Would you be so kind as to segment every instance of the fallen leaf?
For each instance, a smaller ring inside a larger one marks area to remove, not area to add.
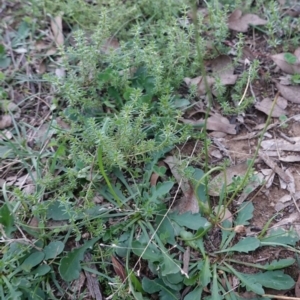
[[[292,182],[292,178],[287,174],[284,171],[284,170],[277,166],[277,164],[261,151],[259,151],[259,156],[265,163],[267,165],[283,180],[287,184]]]
[[[201,77],[203,76],[199,76],[197,77],[192,79],[190,78],[184,78],[184,81],[187,85],[189,87],[193,85],[196,85],[197,87],[197,92],[198,96],[201,96],[206,94],[205,80]],[[214,84],[215,80],[213,77],[207,76],[207,81],[208,87],[210,87]]]
[[[64,44],[64,38],[62,28],[62,18],[61,16],[57,16],[53,19],[51,19],[51,27],[55,43],[56,43],[57,47],[63,46]]]
[[[300,62],[299,58],[295,57],[296,59],[295,63],[293,64],[288,63],[285,58],[286,54],[287,53],[279,53],[281,54],[272,55],[271,57],[272,59],[281,70],[286,73],[291,74],[300,73]]]
[[[194,193],[194,189],[191,183],[185,178],[181,178],[183,177],[179,174],[178,169],[179,162],[176,158],[172,156],[169,156],[165,158],[164,162],[169,166],[170,170],[178,183],[181,183],[181,189],[184,195],[178,202],[178,205],[175,206],[174,209],[178,209],[180,213],[184,213],[189,211],[193,213],[198,213],[199,211],[199,207],[198,200]]]
[[[3,115],[1,116],[0,114],[0,130],[11,126],[12,124],[12,119],[10,115]]]
[[[276,81],[276,86],[281,95],[290,102],[300,104],[300,86],[287,86],[280,84],[277,82]]]
[[[233,181],[235,177],[239,176],[241,177],[245,175],[248,167],[246,163],[240,163],[242,164],[235,165],[227,168],[222,172],[217,175],[210,181],[209,186],[208,194],[212,196],[219,196],[223,186],[226,183],[228,187]],[[225,179],[226,177],[226,182]]]
[[[183,269],[184,273],[188,275],[189,271],[190,254],[190,248],[188,245],[183,255]]]
[[[113,268],[115,272],[120,278],[122,281],[123,282],[125,281],[126,277],[126,272],[124,266],[113,256],[111,256],[111,257]]]
[[[228,25],[229,29],[234,30],[240,32],[246,32],[248,29],[249,25],[254,25],[254,26],[267,24],[267,21],[260,18],[257,15],[253,14],[248,14],[242,15],[242,11],[238,9],[234,10],[228,19]]]
[[[281,151],[290,151],[299,152],[300,150],[300,137],[291,137],[290,140],[294,142],[294,144],[290,143],[290,142],[283,139],[273,139],[262,141],[261,145],[262,149],[266,150]]]
[[[270,114],[273,104],[273,100],[272,100],[269,98],[264,98],[261,102],[257,102],[255,105],[255,108],[260,111],[268,115]],[[273,109],[271,117],[279,117],[283,115],[286,115],[286,111],[283,109],[276,103]]]

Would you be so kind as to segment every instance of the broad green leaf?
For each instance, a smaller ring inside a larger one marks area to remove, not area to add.
[[[276,270],[278,271],[269,271],[261,273],[251,274],[244,274],[244,277],[248,278],[250,280],[258,282],[263,286],[269,288],[277,290],[287,290],[292,288],[295,284],[294,280],[288,275],[286,274],[281,270]]]
[[[189,277],[190,278],[185,277],[183,283],[187,286],[191,286],[196,284],[199,278],[198,274],[194,275]]]
[[[55,242],[50,242],[43,250],[44,254],[45,252],[45,256],[44,260],[53,259],[58,256],[58,255],[62,253],[63,250],[65,245],[60,241],[53,241]]]
[[[163,281],[165,286],[170,289],[174,291],[178,292],[182,289],[183,285],[181,282],[177,284],[171,283],[169,280],[169,275],[165,276],[159,276]]]
[[[257,249],[260,245],[260,241],[256,238],[252,237],[247,237],[247,238],[240,240],[237,244],[232,247],[221,250],[216,252],[216,253],[231,252],[231,251],[242,252],[248,253],[249,251],[253,251]]]
[[[9,57],[3,56],[5,57],[0,57],[0,68],[4,69],[8,67],[11,63],[11,59]]]
[[[8,206],[5,202],[0,209],[0,224],[2,224],[4,228],[4,230],[7,236],[10,236],[13,231],[15,230],[14,225],[14,218],[8,207]]]
[[[67,281],[68,282],[79,278],[80,273],[81,269],[80,261],[83,260],[84,256],[84,252],[89,248],[93,246],[96,241],[100,239],[98,237],[88,241],[82,246],[69,252],[66,256],[61,259],[59,267],[59,272],[63,280]]]
[[[203,287],[200,286],[196,288],[191,292],[189,293],[184,297],[184,300],[189,300],[202,299],[201,297],[202,295]]]
[[[152,294],[158,292],[160,292],[160,298],[158,299],[169,300],[177,300],[179,299],[177,293],[167,288],[164,284],[162,280],[157,278],[158,279],[151,280],[146,277],[144,277],[142,281],[142,286],[145,292]]]
[[[157,233],[163,243],[165,244],[166,242],[172,245],[173,245],[176,243],[175,239],[175,235],[174,228],[171,223],[170,219],[166,217],[161,224],[160,223],[162,219],[164,213],[162,212],[161,214],[156,216],[156,220],[155,221],[157,227],[160,224],[160,226],[157,231]]]
[[[206,218],[201,217],[201,215],[199,213],[195,214],[193,214],[190,212],[183,213],[185,214],[172,213],[168,215],[171,220],[175,221],[178,225],[187,227],[188,228],[193,230],[197,230],[201,227],[205,228],[209,226],[210,226],[210,224],[207,220]]]
[[[132,252],[138,256],[142,256],[143,259],[149,260],[153,262],[159,261],[161,258],[161,252],[152,244],[150,244],[144,252],[146,245],[139,242],[139,241],[136,240],[132,242]]]
[[[212,273],[211,275],[210,266],[210,261],[208,257],[206,256],[204,259],[204,263],[200,272],[200,280],[202,287],[206,287],[211,281]]]
[[[6,53],[5,48],[3,44],[0,44],[0,58],[4,56]]]
[[[259,282],[254,282],[247,277],[246,278],[246,274],[241,273],[237,271],[229,265],[226,263],[224,263],[227,267],[241,282],[246,287],[248,291],[251,291],[259,295],[263,295],[265,293],[264,290]]]
[[[128,231],[127,231],[120,236],[118,240],[118,246],[115,250],[116,254],[121,257],[125,257],[127,253],[129,245],[130,232]]]
[[[153,189],[151,197],[149,199],[150,202],[156,202],[160,199],[159,198],[165,195],[170,191],[174,184],[175,183],[170,181],[166,181],[162,183],[160,183],[155,187]]]
[[[234,225],[247,225],[249,224],[248,220],[252,219],[253,215],[254,207],[252,203],[253,202],[246,202],[242,203],[239,209],[240,210],[236,219],[234,223],[236,224]]]
[[[48,219],[52,219],[56,221],[67,220],[71,219],[68,213],[66,213],[66,208],[62,205],[61,205],[60,201],[54,201],[52,202],[48,202],[51,204],[47,205],[47,217]]]
[[[166,276],[170,274],[174,274],[180,272],[181,269],[179,265],[174,261],[172,257],[165,253],[163,253],[162,257],[161,266],[162,276]]]
[[[33,274],[37,276],[43,276],[47,274],[51,269],[51,267],[50,266],[46,264],[41,264],[43,265],[40,265],[30,273]]]
[[[45,256],[44,252],[35,252],[31,254],[24,260],[24,261],[21,266],[21,267],[24,271],[28,272],[34,267],[40,264],[43,260]]]
[[[297,234],[294,230],[285,230],[282,228],[278,228],[270,231],[270,233],[268,236],[261,239],[262,245],[272,245],[272,243],[277,244],[284,244],[294,246],[299,240],[299,238]]]
[[[282,269],[292,265],[295,261],[295,259],[291,258],[287,258],[285,259],[281,259],[277,261],[275,260],[270,263],[271,264],[259,265],[260,267],[258,268],[265,270],[271,271],[273,270]]]

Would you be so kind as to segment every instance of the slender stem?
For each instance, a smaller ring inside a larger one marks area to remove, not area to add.
[[[117,203],[120,209],[123,205],[122,202],[116,193],[113,189],[111,184],[107,176],[103,165],[102,156],[102,148],[103,147],[99,146],[98,151],[98,165],[101,173],[106,182],[107,185],[111,193],[114,197],[117,202]]]

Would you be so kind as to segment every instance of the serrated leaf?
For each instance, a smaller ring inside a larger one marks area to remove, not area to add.
[[[63,280],[67,281],[68,282],[79,278],[80,273],[81,269],[80,261],[83,260],[84,256],[84,252],[89,248],[93,246],[96,241],[99,240],[99,237],[86,242],[84,245],[78,248],[73,250],[66,255],[66,256],[61,259],[59,268],[59,272]]]
[[[150,244],[144,252],[146,245],[143,244],[139,241],[136,240],[132,242],[132,252],[138,256],[142,256],[143,259],[149,260],[152,262],[156,262],[160,260],[161,256],[161,252],[152,244]]]
[[[56,258],[59,254],[61,254],[65,246],[63,242],[59,241],[53,241],[55,242],[50,242],[43,250],[44,254],[45,252],[45,256],[44,260],[52,259]]]
[[[246,278],[246,274],[241,273],[237,271],[229,265],[226,263],[224,263],[227,267],[241,282],[246,287],[248,291],[252,291],[257,294],[259,295],[263,295],[265,293],[263,287],[262,289],[262,285],[260,283],[251,281],[247,276]]]
[[[160,225],[157,231],[157,233],[163,243],[167,243],[166,242],[172,245],[173,245],[176,243],[175,239],[175,235],[174,228],[171,223],[169,218],[164,218],[164,220],[160,223],[162,219],[163,217],[163,211],[161,214],[156,216],[156,220],[155,221],[157,227],[160,224]]]
[[[35,252],[31,254],[24,260],[24,261],[21,266],[21,267],[24,271],[28,272],[34,267],[40,264],[43,260],[45,256],[46,255],[42,252]]]
[[[174,274],[179,272],[181,269],[179,265],[174,261],[172,257],[165,253],[164,252],[162,258],[161,262],[161,266],[162,276],[166,276],[170,274]]]
[[[152,294],[158,292],[160,292],[160,298],[158,299],[169,300],[178,300],[178,295],[171,290],[166,287],[161,279],[156,278],[158,279],[151,280],[146,277],[144,277],[142,281],[142,286],[145,292]]]
[[[279,244],[295,246],[295,245],[299,240],[299,238],[296,232],[292,230],[289,230],[287,231],[282,228],[278,228],[270,231],[270,234],[266,237],[262,238],[261,241],[262,245],[272,245],[272,243],[277,244]]]
[[[295,284],[295,282],[291,277],[280,270],[276,270],[278,271],[269,271],[261,273],[243,275],[247,278],[253,281],[258,282],[263,286],[269,288],[277,290],[287,290],[292,288]]]
[[[151,197],[149,199],[150,202],[155,202],[159,200],[159,198],[165,195],[170,191],[174,184],[175,183],[170,181],[166,181],[162,183],[160,183],[156,186],[153,189]]]
[[[172,213],[168,215],[171,220],[175,221],[178,225],[187,227],[188,228],[193,230],[197,230],[201,227],[206,228],[210,223],[198,213],[197,214],[193,214],[190,212],[185,212],[187,213],[180,214],[176,213]]]
[[[8,236],[15,230],[14,225],[14,218],[8,207],[9,206],[5,203],[0,209],[0,224],[2,224],[4,228],[5,234]]]
[[[201,299],[203,289],[204,288],[200,286],[196,288],[191,292],[189,293],[184,297],[184,300],[190,300]]]
[[[240,210],[236,219],[234,223],[236,225],[234,226],[241,225],[247,225],[249,224],[248,220],[252,219],[253,215],[254,207],[252,203],[253,202],[245,202],[243,203],[242,203],[239,209]]]
[[[249,251],[253,251],[257,249],[260,245],[260,241],[256,238],[252,237],[247,237],[247,238],[240,240],[237,244],[232,247],[221,250],[216,252],[217,253],[231,252],[232,251],[239,252],[243,252],[248,253]]]
[[[297,61],[297,57],[294,55],[290,53],[284,53],[284,57],[285,61],[289,64],[295,64]]]

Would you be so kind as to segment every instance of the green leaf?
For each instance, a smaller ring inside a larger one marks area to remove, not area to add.
[[[282,228],[278,228],[276,229],[272,229],[267,237],[262,238],[261,241],[262,245],[266,245],[279,244],[295,246],[295,245],[299,240],[299,238],[296,232],[293,230],[292,229],[287,231]]]
[[[50,242],[43,250],[45,254],[45,256],[44,260],[53,259],[57,257],[63,251],[65,244],[60,241],[53,241],[55,242]]]
[[[218,277],[218,276],[216,268],[216,264],[214,264],[213,267],[213,276],[212,289],[211,293],[212,293],[211,299],[214,300],[221,300],[222,298],[220,294],[219,295],[218,280],[217,281]]]
[[[191,292],[189,293],[184,297],[184,300],[190,300],[201,299],[202,294],[203,290],[203,287],[200,286],[196,288]]]
[[[35,252],[31,254],[24,260],[24,261],[21,266],[21,267],[24,271],[28,272],[34,267],[40,264],[43,260],[45,256],[46,255],[42,252]]]
[[[30,273],[37,276],[43,276],[47,274],[51,269],[51,267],[50,266],[46,264],[41,264],[43,265],[40,265]]]
[[[47,206],[48,208],[47,212],[46,214],[48,219],[52,219],[55,221],[69,220],[70,218],[69,214],[66,212],[66,208],[62,205],[61,206],[61,202],[57,200],[58,201],[48,202],[51,203]]]
[[[248,291],[252,291],[257,294],[259,295],[263,295],[265,293],[264,290],[259,282],[254,282],[247,277],[246,274],[241,273],[237,271],[229,265],[228,264],[224,262],[224,263],[227,267],[242,283],[246,287]]]
[[[0,58],[4,57],[6,53],[5,48],[3,44],[0,44]]]
[[[8,57],[4,56],[5,57],[0,57],[0,67],[1,69],[5,69],[10,65],[11,61],[12,60]]]
[[[254,207],[252,203],[253,202],[245,202],[243,203],[242,203],[239,209],[240,210],[236,219],[234,223],[235,223],[236,227],[238,225],[247,225],[249,224],[248,220],[252,219],[253,215]]]
[[[66,256],[61,259],[59,267],[59,272],[63,280],[67,281],[68,282],[79,278],[80,273],[81,269],[80,261],[83,260],[84,256],[84,252],[89,248],[93,246],[96,241],[100,239],[100,237],[98,237],[88,241],[82,246],[69,252]]]
[[[170,191],[174,184],[175,183],[170,181],[166,181],[162,183],[160,183],[155,187],[153,188],[151,197],[149,199],[150,202],[156,202],[160,199],[159,198],[165,195]]]
[[[284,56],[285,61],[289,64],[295,64],[297,61],[297,57],[294,55],[290,53],[285,53]]]
[[[14,218],[8,207],[8,206],[5,202],[0,209],[0,224],[2,224],[4,228],[4,230],[7,236],[10,236],[13,231],[15,230],[14,223]]]
[[[149,260],[153,262],[156,262],[160,260],[161,256],[161,252],[152,244],[150,244],[144,252],[144,250],[146,246],[146,244],[142,244],[142,243],[136,240],[132,242],[132,252],[138,256],[142,256],[143,259]]]
[[[282,259],[277,261],[275,260],[270,263],[271,264],[260,265],[260,268],[264,270],[272,271],[273,270],[282,269],[292,265],[295,261],[295,259],[291,258],[285,258],[287,259]]]
[[[128,270],[129,278],[133,286],[135,291],[139,292],[143,292],[143,289],[141,284],[139,280],[131,270]]]
[[[206,287],[211,281],[212,273],[211,275],[210,266],[210,261],[208,257],[205,257],[204,259],[204,263],[200,272],[200,276],[199,276],[202,287]]]
[[[167,288],[164,284],[162,280],[157,278],[158,279],[151,280],[146,277],[144,277],[142,281],[142,286],[145,292],[152,294],[158,292],[159,292],[160,298],[158,299],[165,300],[178,300],[178,294],[175,292]]]
[[[188,228],[193,230],[197,230],[201,227],[205,228],[209,226],[210,224],[207,220],[206,218],[200,217],[202,216],[198,213],[196,214],[192,214],[191,212],[187,212],[183,214],[176,213],[172,213],[168,215],[171,220],[175,221],[178,225],[187,227]]]
[[[286,274],[281,270],[276,270],[278,271],[269,271],[261,273],[243,275],[247,278],[253,281],[258,282],[263,286],[269,288],[277,290],[287,290],[292,288],[295,284],[294,280],[288,275]]]
[[[162,276],[166,276],[170,274],[178,273],[181,269],[179,265],[174,261],[172,257],[165,253],[163,253],[161,262],[161,266]]]
[[[157,231],[157,233],[163,243],[165,244],[165,242],[170,243],[168,244],[174,245],[176,244],[175,237],[174,227],[173,227],[169,218],[164,218],[164,219]],[[156,220],[155,221],[157,227],[160,223],[163,217],[163,211],[162,213],[156,216]]]
[[[217,253],[231,252],[232,251],[243,252],[248,253],[249,251],[253,251],[257,249],[260,245],[261,244],[259,240],[256,238],[252,237],[248,237],[246,238],[241,240],[235,245],[233,247],[224,249],[216,252]]]

